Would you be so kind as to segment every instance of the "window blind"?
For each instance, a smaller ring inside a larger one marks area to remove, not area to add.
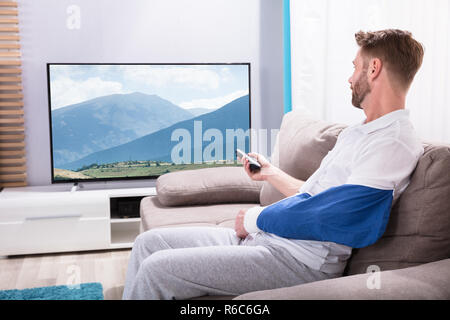
[[[25,147],[24,110],[22,88],[20,42],[19,29],[18,6],[17,1],[0,1],[0,187],[18,187],[27,185]]]

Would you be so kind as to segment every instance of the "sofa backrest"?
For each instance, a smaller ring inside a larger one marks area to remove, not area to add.
[[[324,121],[318,120],[299,111],[292,111],[284,115],[274,148],[271,157],[271,162],[288,174],[298,179],[305,181],[319,168],[321,161],[325,156],[335,145],[338,135],[347,126],[338,124],[332,124]],[[286,197],[265,181],[262,187],[260,195],[260,205],[265,206],[280,200]]]
[[[389,221],[385,233],[376,243],[368,247],[354,250],[351,258],[347,265],[346,274],[350,275],[367,272],[369,266],[374,265],[383,270],[398,269],[450,258],[450,145],[444,145],[424,143],[425,153],[419,160],[415,170],[411,176],[410,183],[394,205],[391,210]]]
[[[388,225],[384,235],[373,245],[359,249],[354,249],[352,256],[348,262],[345,274],[348,275],[367,272],[369,266],[375,265],[381,270],[397,269],[434,261],[450,258],[450,146],[437,143],[424,143],[425,151],[411,177],[410,183],[392,208]],[[319,167],[322,159],[334,147],[338,135],[347,126],[317,120],[298,111],[291,111],[284,116],[272,157],[272,162],[284,171],[298,179],[305,180]],[[267,183],[264,183],[260,195],[261,205],[268,205],[285,197]]]

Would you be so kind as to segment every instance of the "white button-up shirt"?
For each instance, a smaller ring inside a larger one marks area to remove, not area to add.
[[[332,187],[348,184],[362,185],[374,188],[393,191],[395,201],[408,185],[410,176],[416,166],[418,160],[424,151],[421,142],[418,138],[409,119],[409,110],[401,109],[387,114],[368,123],[361,123],[345,128],[338,137],[335,147],[324,157],[320,166],[301,187],[298,193],[307,193],[313,196]],[[264,232],[257,227],[257,219],[264,207],[253,207],[247,211],[244,221],[244,228],[250,233],[255,233],[268,239],[272,244],[280,246],[288,250],[299,261],[316,270],[332,273],[342,273],[345,267],[346,261],[350,256],[352,248],[337,243],[306,240],[298,240],[283,238],[276,235]]]

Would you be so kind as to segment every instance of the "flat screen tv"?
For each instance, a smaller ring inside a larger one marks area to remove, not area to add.
[[[47,63],[52,182],[81,182],[126,179],[153,178],[172,171],[222,166],[239,166],[235,153],[236,148],[249,152],[250,147],[250,100],[250,63],[201,63],[179,64],[142,63],[122,64],[115,63],[105,64],[86,63],[82,64],[66,63]]]

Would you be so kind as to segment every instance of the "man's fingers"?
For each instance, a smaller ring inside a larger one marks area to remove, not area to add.
[[[256,153],[251,153],[253,154],[248,154],[257,160],[261,165],[265,166],[268,162],[268,160],[263,156]]]
[[[250,170],[250,163],[249,165],[248,160],[245,165],[244,165],[245,167],[245,171],[248,173],[246,174],[252,175],[252,172]]]

